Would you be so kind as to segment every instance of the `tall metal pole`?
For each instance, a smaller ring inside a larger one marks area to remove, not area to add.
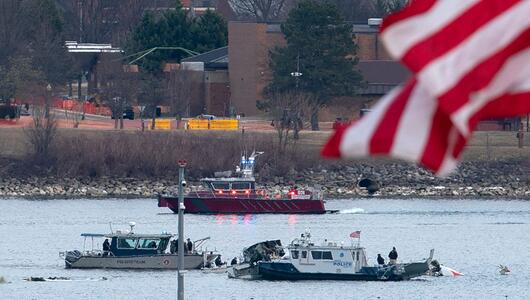
[[[184,300],[184,236],[184,208],[185,210],[183,192],[185,184],[184,175],[184,169],[186,165],[186,161],[180,160],[178,161],[179,167],[179,178],[178,201],[179,205],[178,216],[178,278],[178,288],[177,292],[178,296],[178,300]]]

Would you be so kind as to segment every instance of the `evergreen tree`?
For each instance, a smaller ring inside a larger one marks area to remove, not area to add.
[[[208,11],[200,17],[192,18],[187,11],[182,9],[180,2],[177,1],[176,9],[167,12],[157,18],[152,14],[146,13],[139,24],[134,30],[131,38],[125,50],[130,54],[137,53],[155,47],[179,47],[198,52],[205,52],[227,45],[227,25],[223,18],[215,12]],[[157,50],[142,58],[138,63],[142,69],[153,74],[161,71],[162,67],[162,63],[170,61],[179,62],[184,58],[190,55],[185,52],[178,50]]]
[[[204,52],[225,46],[227,45],[227,24],[223,17],[216,13],[208,9],[205,14],[197,18],[192,31],[192,47],[198,52]]]
[[[140,22],[133,32],[130,40],[125,51],[129,54],[137,53],[155,47],[164,46],[163,35],[161,33],[162,29],[152,13],[146,12],[143,16]],[[159,52],[155,52],[148,55],[137,62],[143,70],[150,72],[156,72],[161,70],[161,61],[163,58],[163,53]]]
[[[283,48],[277,48],[270,52],[270,64],[273,74],[273,78],[264,93],[294,91],[310,95],[311,117],[312,130],[318,130],[318,112],[320,108],[328,103],[333,97],[353,95],[361,80],[361,75],[353,68],[358,61],[355,57],[356,47],[354,43],[351,25],[345,23],[334,5],[327,3],[322,3],[312,0],[303,0],[290,12],[287,20],[281,27],[287,42],[287,46]],[[291,76],[297,70],[303,75],[300,76]]]

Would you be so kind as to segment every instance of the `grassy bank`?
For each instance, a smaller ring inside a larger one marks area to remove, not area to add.
[[[238,163],[241,152],[254,150],[266,152],[258,160],[258,171],[263,179],[268,179],[278,176],[289,178],[295,177],[297,172],[308,169],[333,168],[358,163],[354,161],[345,162],[322,160],[318,154],[320,148],[330,134],[329,132],[303,132],[297,144],[287,149],[280,156],[274,132],[247,132],[243,135],[239,132],[186,132],[182,131],[162,132],[113,131],[73,129],[60,129],[52,145],[50,157],[43,163],[35,164],[24,130],[20,128],[0,128],[0,175],[5,176],[49,175],[75,177],[156,177],[160,178],[176,176],[176,160],[185,159],[189,161],[189,175],[193,177],[211,176],[214,171],[233,170]],[[514,132],[477,132],[470,142],[463,156],[464,161],[527,161],[530,156],[530,140],[527,134],[525,148],[518,148]],[[390,160],[366,160],[361,161],[377,164],[390,162]]]
[[[213,171],[233,170],[239,162],[240,155],[245,151],[250,152],[254,150],[266,152],[259,158],[257,168],[266,176],[281,176],[293,169],[302,169],[312,167],[318,158],[318,149],[313,146],[309,147],[297,145],[287,148],[280,156],[274,133],[247,133],[243,135],[239,132],[185,132],[181,131],[163,132],[105,131],[60,129],[51,147],[51,156],[44,162],[36,164],[22,129],[0,130],[0,140],[9,140],[9,143],[3,143],[0,154],[1,159],[0,170],[3,175],[24,176],[32,174],[75,177],[79,176],[98,177],[102,176],[121,177],[169,177],[176,176],[176,162],[180,159],[186,159],[189,163],[188,174],[193,177],[211,176]]]

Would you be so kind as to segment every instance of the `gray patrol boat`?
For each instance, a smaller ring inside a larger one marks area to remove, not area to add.
[[[137,234],[133,230],[136,223],[132,222],[129,224],[130,230],[125,232],[119,231],[112,232],[108,234],[88,233],[82,233],[81,236],[84,237],[84,247],[83,251],[76,250],[61,252],[60,255],[64,259],[66,268],[98,268],[121,269],[177,269],[178,254],[177,251],[177,240],[175,235],[169,233],[155,234]],[[201,246],[209,237],[192,242],[192,251],[186,250],[184,258],[184,269],[199,269],[204,266],[212,264],[219,255],[211,252],[201,250]],[[107,249],[96,249],[94,246],[94,241],[107,239]],[[87,251],[87,241],[91,246]]]

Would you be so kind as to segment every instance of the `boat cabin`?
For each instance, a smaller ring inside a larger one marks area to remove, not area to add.
[[[80,235],[85,237],[85,247],[86,245],[86,238],[92,238],[92,247],[94,250],[94,237],[109,239],[110,249],[108,255],[117,256],[135,256],[152,255],[165,253],[170,241],[172,234],[145,234],[125,233],[117,232],[110,234],[102,234],[84,233]]]
[[[336,273],[354,273],[359,272],[362,268],[367,266],[367,262],[365,249],[357,245],[346,246],[333,242],[325,240],[321,245],[315,245],[310,239],[307,233],[300,238],[294,239],[287,248],[289,251],[289,259],[291,263],[301,271],[313,272]]]

